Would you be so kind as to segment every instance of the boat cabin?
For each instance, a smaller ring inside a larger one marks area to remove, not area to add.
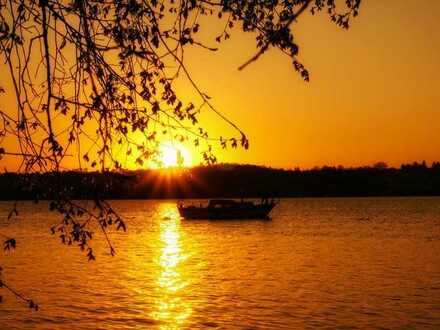
[[[235,200],[229,199],[212,199],[214,200],[210,200],[208,204],[208,208],[227,208],[245,206],[252,206],[254,202],[248,202],[243,201],[239,202]]]

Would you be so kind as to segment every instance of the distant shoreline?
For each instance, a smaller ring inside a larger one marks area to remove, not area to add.
[[[77,172],[71,171],[58,173],[30,174],[5,173],[0,175],[0,200],[53,200],[61,190],[63,197],[81,200],[92,200],[97,198],[129,200],[158,199],[205,199],[222,197],[227,198],[254,198],[269,197],[282,198],[335,197],[401,197],[440,196],[440,163],[435,163],[429,167],[424,163],[404,164],[399,169],[382,166],[353,168],[325,167],[307,170],[292,170],[276,169],[252,165],[223,164],[211,166],[202,166],[178,170],[145,170],[101,173],[97,172]]]
[[[293,196],[286,196],[276,197],[276,199],[282,199],[280,200],[291,199],[357,199],[367,199],[372,198],[376,199],[383,198],[394,198],[398,199],[400,198],[404,199],[409,198],[440,198],[440,194],[438,195],[382,195],[360,196]],[[206,200],[213,199],[240,199],[240,197],[234,197],[215,196],[211,197],[195,197],[173,198],[149,198],[115,198],[107,199],[108,202],[115,201],[182,201]],[[36,200],[28,199],[0,199],[0,202],[25,202],[34,203]],[[261,199],[261,197],[245,197],[244,200],[257,200]],[[44,202],[49,202],[53,199],[39,199],[37,203]],[[93,201],[93,199],[73,199],[76,201]]]

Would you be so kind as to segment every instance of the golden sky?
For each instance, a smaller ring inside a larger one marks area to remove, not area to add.
[[[294,71],[288,58],[273,50],[242,71],[237,71],[238,67],[254,54],[253,36],[235,32],[229,41],[222,44],[220,52],[214,54],[203,51],[187,52],[186,59],[196,81],[213,98],[213,102],[248,134],[251,143],[249,151],[237,150],[220,153],[220,161],[258,164],[288,168],[299,166],[303,168],[325,165],[359,166],[381,161],[397,166],[404,162],[440,160],[440,1],[394,0],[368,0],[362,2],[360,15],[353,21],[350,29],[346,31],[334,26],[323,13],[317,16],[303,15],[295,28],[300,46],[300,57],[311,73],[311,83],[304,83]]]
[[[363,0],[359,17],[352,21],[351,28],[347,31],[334,26],[323,12],[315,16],[305,13],[293,27],[300,47],[300,59],[311,72],[311,81],[306,84],[294,70],[288,57],[275,50],[271,50],[243,71],[238,71],[238,67],[255,54],[255,36],[234,30],[231,39],[219,45],[220,50],[214,53],[203,49],[187,49],[185,53],[187,66],[198,86],[211,97],[212,103],[245,132],[250,140],[250,150],[216,150],[219,162],[249,163],[286,168],[331,165],[358,166],[383,161],[395,166],[405,162],[425,160],[429,163],[440,160],[440,1],[394,0]],[[219,118],[206,112],[202,117],[202,123],[214,135],[233,133]],[[211,19],[201,26],[208,45],[216,46],[214,39],[223,28],[223,23]],[[189,100],[194,96],[186,81],[180,79],[177,89]],[[9,157],[0,161],[0,167],[12,168],[17,160]],[[196,151],[187,146],[192,157],[192,165],[201,161]]]

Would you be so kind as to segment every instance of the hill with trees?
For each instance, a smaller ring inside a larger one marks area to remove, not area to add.
[[[351,168],[325,166],[306,170],[296,169],[291,170],[270,168],[252,165],[222,164],[189,168],[159,169],[111,172],[79,172],[71,171],[59,173],[27,174],[7,173],[0,175],[0,200],[21,200],[54,199],[59,192],[59,187],[69,187],[62,193],[72,199],[125,199],[170,198],[255,197],[267,196],[282,197],[321,197],[352,196],[401,196],[424,195],[440,195],[440,162],[435,162],[429,167],[425,162],[408,164],[404,164],[399,168],[389,167],[383,162],[371,166]]]

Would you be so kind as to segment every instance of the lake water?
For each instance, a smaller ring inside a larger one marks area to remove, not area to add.
[[[285,199],[273,210],[271,221],[191,221],[179,219],[174,201],[113,201],[113,205],[126,219],[129,231],[111,234],[111,238],[117,250],[115,258],[109,255],[98,232],[94,243],[97,260],[90,263],[78,248],[61,245],[58,238],[50,234],[49,227],[59,221],[58,216],[47,211],[47,204],[20,203],[20,216],[7,221],[7,214],[14,203],[0,202],[0,233],[17,238],[17,250],[0,255],[4,281],[40,304],[40,311],[27,310],[24,304],[2,289],[3,302],[0,306],[0,329],[167,329],[188,329],[213,327],[235,329],[440,329],[440,198],[337,198],[332,199]]]

